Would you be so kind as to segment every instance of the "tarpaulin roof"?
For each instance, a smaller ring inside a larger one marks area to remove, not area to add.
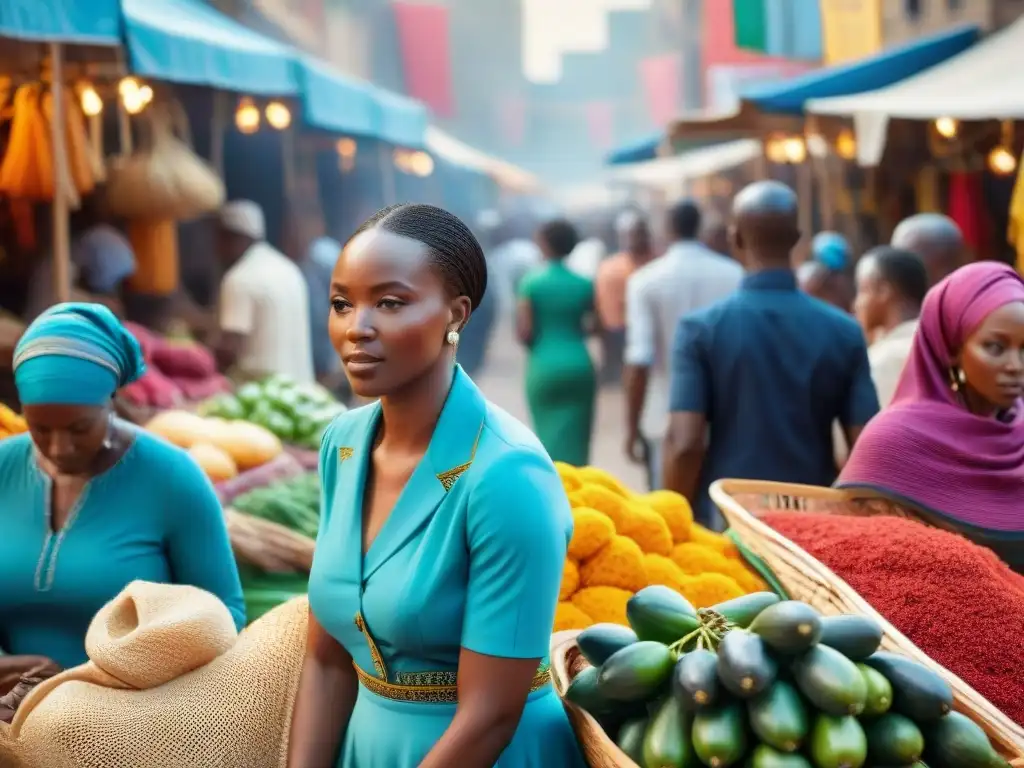
[[[299,76],[303,99],[304,121],[311,127],[348,134],[375,136],[379,133],[383,108],[377,96],[379,91],[370,84],[342,75],[323,63],[305,57],[299,60]]]
[[[0,36],[31,41],[49,41],[75,43],[89,45],[119,45],[121,41],[119,0],[31,0],[1,0],[0,5]]]
[[[295,51],[246,27],[198,0],[121,0],[125,29],[125,40],[132,71],[141,75],[178,83],[204,85],[252,94],[279,95],[295,94],[299,91]]]
[[[761,152],[761,142],[753,139],[742,139],[693,149],[676,155],[628,165],[621,165],[609,171],[611,180],[644,186],[660,187],[715,174],[737,166],[759,156]]]
[[[532,174],[510,163],[476,149],[435,127],[431,126],[427,128],[425,144],[428,151],[450,163],[486,174],[495,180],[500,186],[512,190],[525,192],[538,190],[541,185],[538,179]]]
[[[666,135],[663,130],[623,144],[613,149],[606,155],[605,164],[615,165],[640,162],[653,159],[657,156],[659,148],[666,140]]]
[[[975,26],[961,26],[952,30],[918,39],[912,42],[885,50],[871,57],[840,65],[816,70],[790,80],[742,93],[742,99],[769,113],[801,114],[808,100],[860,93],[885,87],[917,74],[964,51],[978,40],[980,30]]]
[[[381,113],[379,129],[377,134],[378,138],[393,144],[414,149],[423,149],[428,123],[428,112],[424,103],[388,91],[378,90],[376,94]]]

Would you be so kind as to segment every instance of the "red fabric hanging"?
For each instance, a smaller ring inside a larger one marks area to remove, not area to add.
[[[989,254],[990,236],[988,219],[986,213],[984,192],[980,173],[954,172],[949,175],[948,196],[948,214],[960,228],[968,248],[974,252],[976,258]]]
[[[392,3],[397,27],[407,94],[429,106],[435,115],[442,117],[454,117],[455,105],[451,74],[449,23],[448,9],[440,5],[425,4],[396,0]]]
[[[614,142],[614,107],[611,102],[603,101],[596,101],[585,104],[585,112],[589,137],[592,145],[599,149],[608,149]]]
[[[638,65],[651,120],[656,126],[664,126],[677,117],[681,61],[679,54],[668,54],[642,59]]]

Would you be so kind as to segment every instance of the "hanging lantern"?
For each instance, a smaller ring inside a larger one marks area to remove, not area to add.
[[[852,131],[844,128],[837,137],[835,146],[836,152],[842,159],[849,161],[855,159],[857,151],[857,145],[855,137]]]
[[[283,103],[279,101],[270,101],[265,108],[265,114],[268,124],[276,130],[285,130],[290,126],[292,118],[289,108]]]
[[[85,115],[91,117],[101,114],[104,106],[101,98],[94,88],[90,85],[86,85],[79,91],[79,97],[82,110]]]
[[[934,125],[936,132],[945,139],[953,140],[957,137],[959,129],[959,121],[950,117],[941,117],[935,120]]]
[[[235,116],[235,124],[240,133],[245,134],[253,134],[259,130],[261,117],[259,110],[253,102],[251,98],[245,97],[240,100]]]

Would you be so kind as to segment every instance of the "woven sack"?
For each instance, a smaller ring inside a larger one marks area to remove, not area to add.
[[[134,582],[95,616],[85,640],[90,661],[50,679],[32,691],[19,708],[8,732],[0,731],[0,766],[16,765],[20,768],[225,768],[284,768],[287,758],[287,737],[304,654],[308,603],[303,596],[276,608],[237,636],[228,610],[213,596],[192,587]]]

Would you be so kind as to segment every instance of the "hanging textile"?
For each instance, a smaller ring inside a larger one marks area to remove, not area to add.
[[[680,91],[680,74],[682,63],[678,53],[643,58],[639,63],[640,76],[651,121],[655,126],[666,126],[677,116]]]
[[[611,102],[603,101],[596,101],[585,104],[585,113],[589,138],[593,147],[600,149],[606,149],[613,145],[614,139],[614,107]]]
[[[989,254],[989,232],[988,221],[984,202],[985,198],[980,173],[953,172],[949,175],[948,214],[956,223],[962,231],[965,243],[978,259]]]
[[[409,95],[427,104],[437,117],[454,117],[455,109],[451,72],[448,8],[440,5],[415,3],[397,0],[392,3],[398,32],[406,90]]]

